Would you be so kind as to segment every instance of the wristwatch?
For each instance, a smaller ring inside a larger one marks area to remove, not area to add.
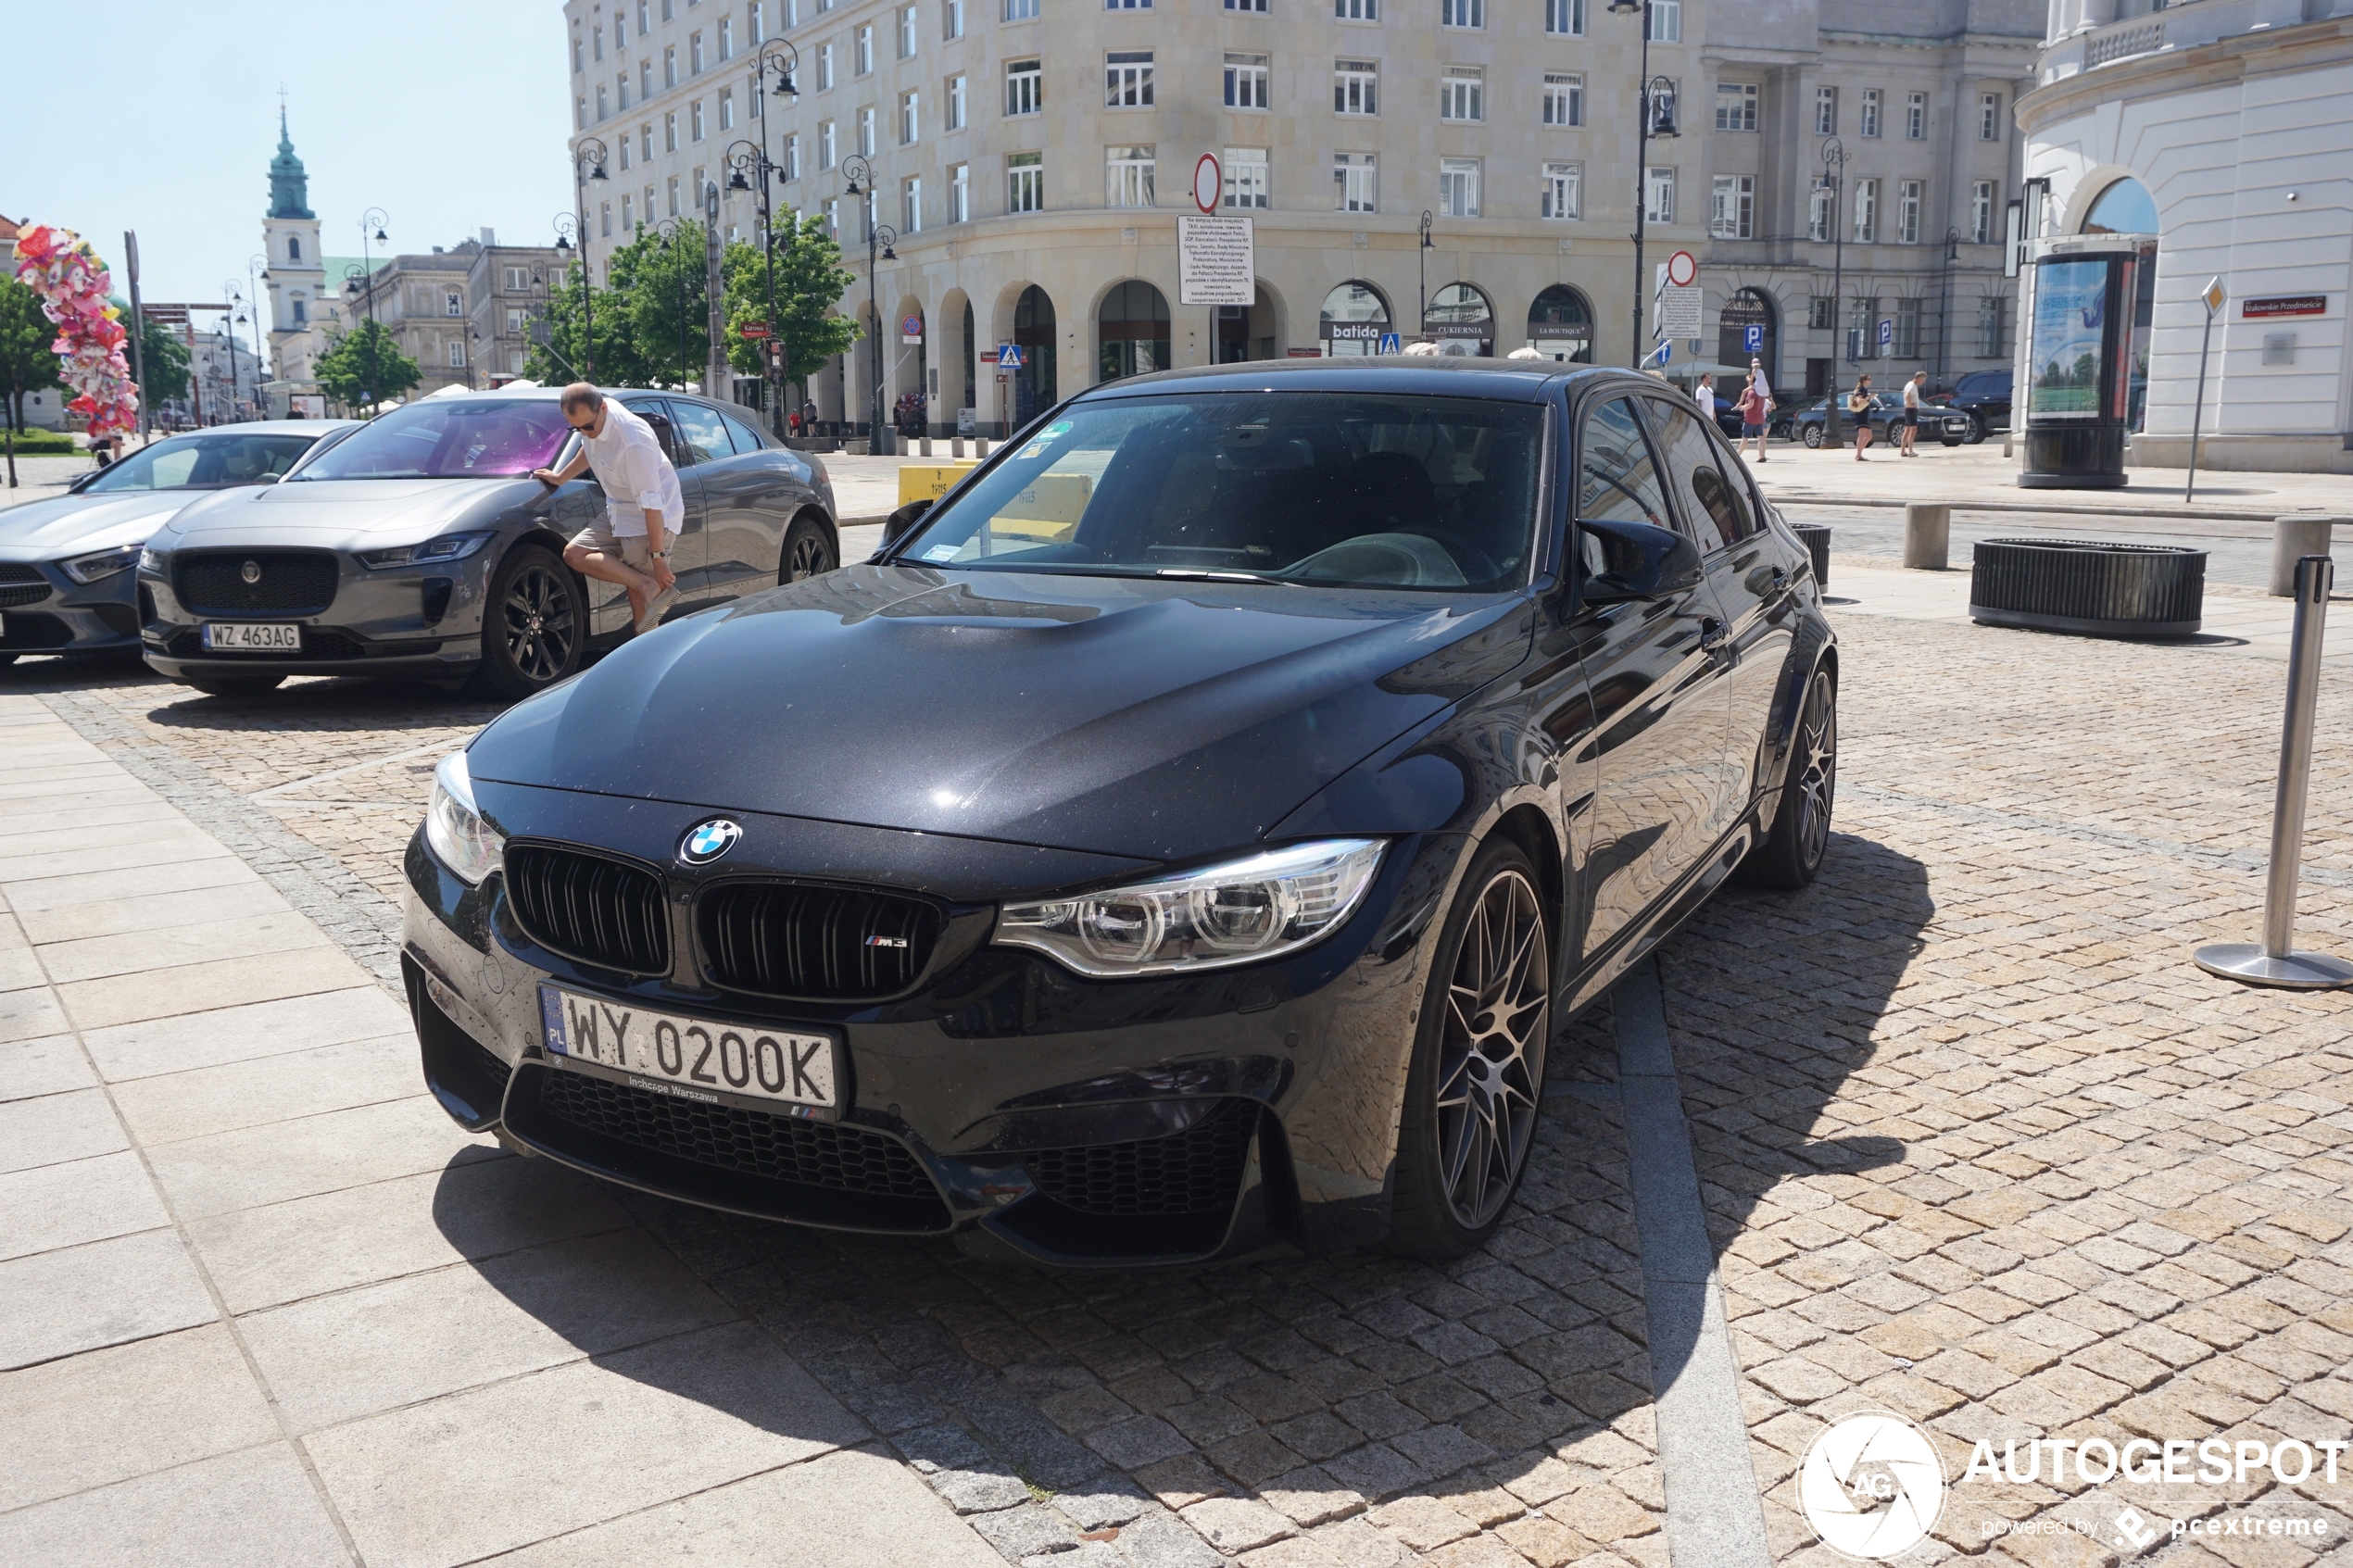
[[[665,550],[650,552],[651,558],[661,559],[667,558],[671,552],[665,548]]]

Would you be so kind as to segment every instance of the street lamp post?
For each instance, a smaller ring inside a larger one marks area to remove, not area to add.
[[[553,218],[552,226],[559,236],[555,247],[568,266],[573,261],[573,239],[577,234],[582,240],[579,251],[584,326],[583,348],[585,370],[584,379],[593,381],[593,320],[591,316],[585,262],[585,230],[580,227],[579,220],[573,213],[560,213]]]
[[[259,308],[263,295],[258,284],[268,280],[268,257],[260,253],[248,258],[248,302],[253,320],[252,329],[256,348],[257,368],[256,411],[258,417],[267,416],[266,399],[260,394],[266,367]]]
[[[364,281],[366,308],[371,321],[375,319],[372,266],[370,239],[371,230],[374,242],[384,242],[387,238],[384,228],[389,219],[381,208],[371,207],[361,218],[363,250],[362,277]]]
[[[683,368],[686,359],[685,320],[685,279],[683,271],[673,268],[678,360]],[[680,227],[679,219],[663,218],[655,227],[665,256],[672,251]]]
[[[1957,260],[1960,233],[1957,226],[1949,226],[1944,240],[1944,262],[1942,301],[1940,307],[1940,329],[1937,376],[1941,379],[1948,371],[1950,352],[1950,314],[1953,271]]]
[[[598,137],[585,137],[575,149],[576,228],[573,232],[579,246],[584,320],[584,361],[587,379],[594,381],[593,316],[590,296],[588,240],[591,234],[586,206],[585,183],[607,181],[607,147]],[[560,238],[559,248],[564,248]]]
[[[1834,450],[1844,444],[1836,368],[1840,356],[1840,316],[1843,306],[1843,245],[1842,206],[1843,170],[1847,158],[1842,142],[1835,134],[1826,137],[1821,148],[1824,187],[1829,191],[1828,220],[1834,245],[1833,287],[1831,299],[1832,366],[1826,408],[1825,445]]]
[[[1435,246],[1431,233],[1434,219],[1432,212],[1425,208],[1419,220],[1419,240],[1417,250],[1420,265],[1420,315],[1416,334],[1417,341],[1428,335],[1428,328],[1427,311],[1428,295],[1427,282],[1427,253]]]
[[[873,334],[873,412],[869,453],[887,455],[896,450],[885,421],[884,354],[876,281],[879,259],[898,260],[892,248],[898,236],[895,231],[875,221],[877,206],[871,167],[863,157],[855,156],[843,160],[842,169],[848,182],[844,194],[864,197],[869,257],[868,276],[870,298],[869,322]]]
[[[231,375],[231,414],[234,416],[242,390],[242,384],[235,358],[238,345],[233,327],[245,323],[245,298],[235,279],[225,280],[222,286],[225,296],[230,301],[230,310],[224,314],[221,335],[228,353]]]
[[[730,157],[734,169],[729,182],[730,189],[744,189],[746,165],[759,171],[762,247],[765,257],[768,327],[770,334],[762,350],[773,378],[772,430],[780,440],[786,435],[783,392],[788,365],[777,311],[775,282],[775,237],[771,208],[771,178],[782,182],[788,172],[772,160],[768,151],[768,116],[759,87],[774,78],[769,94],[797,97],[798,51],[788,43],[778,38],[761,48],[757,60],[753,105],[759,111],[761,134],[756,161],[748,151],[741,158]]]
[[[1654,78],[1648,70],[1648,48],[1651,37],[1650,0],[1611,0],[1608,9],[1616,15],[1640,15],[1642,19],[1638,137],[1634,188],[1636,224],[1634,234],[1634,279],[1630,364],[1639,369],[1646,357],[1642,343],[1643,268],[1647,210],[1647,141],[1653,137],[1671,138],[1677,136],[1673,84],[1665,76]]]

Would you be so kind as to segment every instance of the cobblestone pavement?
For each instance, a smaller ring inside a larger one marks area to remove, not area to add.
[[[1777,1562],[1833,1562],[1794,1507],[1793,1473],[1826,1418],[1877,1406],[1926,1423],[1957,1481],[1979,1438],[2337,1439],[2353,1421],[2353,1159],[2352,998],[2239,990],[2195,971],[2191,945],[2256,935],[2283,671],[2273,661],[1845,615],[1840,830],[1822,880],[1800,896],[1726,895],[1665,950],[1666,1004],[1740,1362],[1751,1449]],[[1642,1290],[1606,1003],[1572,1024],[1557,1048],[1536,1166],[1508,1224],[1484,1254],[1439,1269],[1373,1254],[1168,1274],[1046,1275],[966,1259],[948,1246],[843,1240],[624,1197],[636,1217],[738,1309],[759,1319],[1009,1559],[1073,1567],[1439,1563],[1647,1568],[1667,1562]],[[444,694],[354,683],[296,683],[258,704],[206,699],[129,674],[69,673],[33,662],[0,678],[112,716],[119,747],[170,761],[182,788],[264,813],[364,889],[389,892],[434,760],[490,712]],[[2147,1561],[2302,1565],[2353,1527],[2353,1481],[2193,1487],[2033,1481],[1975,1478],[1954,1488],[1933,1539],[1902,1560],[2086,1564],[2125,1558],[2115,1519],[2129,1506],[2159,1524]],[[2353,954],[2353,753],[2330,744],[2315,774],[2302,930],[2308,945]],[[2166,1522],[2245,1508],[2260,1517],[2326,1514],[2327,1538],[2171,1538]],[[2347,734],[2353,689],[2323,693],[2322,734]],[[2067,1532],[1992,1534],[2014,1523]]]

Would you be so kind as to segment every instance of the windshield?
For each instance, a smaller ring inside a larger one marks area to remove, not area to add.
[[[1359,394],[1246,393],[1112,399],[1072,406],[956,500],[933,514],[896,558],[952,569],[1278,581],[1305,585],[1483,592],[1524,582],[1532,547],[1544,415],[1541,407],[1478,399]]]
[[[155,444],[110,466],[87,484],[82,493],[223,488],[270,483],[283,475],[319,437],[302,433],[239,433],[218,432],[185,435]]]
[[[435,397],[384,414],[320,456],[291,482],[383,478],[519,476],[548,465],[571,433],[555,400],[472,400]]]

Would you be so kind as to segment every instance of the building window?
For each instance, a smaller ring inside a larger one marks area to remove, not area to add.
[[[1724,239],[1746,239],[1754,236],[1755,177],[1718,175],[1713,178],[1710,225],[1711,237]]]
[[[875,108],[870,106],[859,109],[857,122],[857,141],[860,154],[871,157],[876,150],[876,114]]]
[[[1877,311],[1877,297],[1856,297],[1850,301],[1847,357],[1851,362],[1878,358],[1875,325]]]
[[[1817,135],[1835,134],[1837,127],[1837,88],[1830,86],[1821,86],[1817,89],[1815,102],[1814,131]]]
[[[1227,147],[1224,154],[1224,205],[1228,207],[1250,209],[1265,209],[1270,206],[1268,152],[1266,148],[1246,147]]]
[[[1808,239],[1827,243],[1831,238],[1831,227],[1832,220],[1832,190],[1829,184],[1818,177],[1813,182],[1810,194],[1808,221]]]
[[[510,266],[504,270],[506,288],[510,291],[520,291],[528,286],[529,278],[525,268]]]
[[[1126,145],[1106,148],[1106,206],[1113,207],[1150,207],[1154,206],[1154,147]]]
[[[287,242],[287,255],[290,262],[299,262],[302,258],[302,250],[299,236],[289,236]]]
[[[1994,242],[1994,215],[1996,200],[1996,184],[1989,181],[1973,182],[1971,204],[1971,243],[1982,245]]]
[[[1450,121],[1478,121],[1483,119],[1483,70],[1476,67],[1450,66],[1444,68],[1441,82],[1441,119]]]
[[[1224,101],[1227,107],[1239,109],[1264,110],[1271,107],[1269,56],[1228,53],[1224,56]]]
[[[747,44],[755,46],[765,40],[764,20],[764,0],[753,0],[748,9]]]
[[[654,156],[653,127],[649,123],[641,127],[641,162],[651,162]]]
[[[592,58],[597,61],[602,61],[605,57],[604,31],[600,24],[592,30],[593,43]]]
[[[1374,22],[1378,20],[1378,0],[1334,0],[1336,16],[1340,20]]]
[[[733,23],[731,18],[723,17],[718,23],[718,48],[720,60],[724,62],[734,58]]]
[[[963,38],[965,34],[964,0],[943,0],[943,39],[950,41]]]
[[[1543,78],[1542,123],[1548,126],[1570,127],[1582,125],[1582,105],[1583,81],[1581,74],[1549,72]]]
[[[575,128],[585,130],[588,122],[587,114],[587,101],[585,95],[575,98]]]
[[[1754,132],[1757,131],[1758,85],[1755,83],[1719,82],[1717,88],[1715,113],[1715,129],[1721,132]]]
[[[1004,0],[1002,17],[1007,22],[1027,19],[1035,19],[1039,14],[1038,0]]]
[[[968,164],[956,164],[950,169],[949,222],[960,223],[970,221],[970,172]]]
[[[910,91],[901,95],[900,105],[900,135],[901,145],[913,145],[919,139],[919,104],[917,92]]]
[[[621,200],[621,220],[622,229],[624,234],[633,232],[635,226],[634,212],[634,196],[625,194]]]
[[[1041,152],[1013,153],[1008,156],[1008,212],[1025,213],[1043,210],[1043,175]]]
[[[1441,26],[1446,28],[1464,29],[1480,29],[1484,28],[1485,0],[1441,0]]]
[[[293,295],[291,300],[293,322],[296,325],[308,324],[306,296],[297,294]]]
[[[507,335],[521,335],[527,330],[528,308],[520,307],[510,307],[505,313]]]
[[[1906,126],[1906,139],[1918,141],[1925,139],[1927,107],[1927,96],[1925,93],[1914,92],[1907,94]]]
[[[453,339],[447,345],[447,356],[448,365],[454,369],[463,369],[466,364],[466,349],[463,340]]]
[[[618,138],[619,164],[622,170],[628,170],[632,166],[632,139],[625,132]]]
[[[1549,220],[1573,220],[1580,217],[1581,196],[1581,164],[1554,162],[1544,165],[1541,209],[1542,217]]]
[[[1645,207],[1646,221],[1668,223],[1675,221],[1675,169],[1654,167],[1647,170],[1645,182]]]
[[[1042,69],[1038,58],[1009,61],[1006,67],[1006,114],[1010,117],[1039,113],[1042,107]]]
[[[627,74],[624,70],[617,75],[615,103],[617,112],[625,112],[630,105],[629,82]]]
[[[800,144],[798,132],[785,136],[783,146],[784,179],[788,182],[797,181],[801,177],[800,161]]]
[[[834,45],[830,43],[820,44],[816,53],[817,72],[816,77],[817,91],[829,91],[835,85]]]
[[[1480,202],[1480,164],[1478,159],[1458,158],[1441,158],[1440,172],[1440,216],[1459,218],[1478,216]]]
[[[838,242],[842,233],[839,219],[840,201],[837,198],[827,201],[824,209],[824,221],[827,236]]]
[[[1894,302],[1893,357],[1901,359],[1916,358],[1919,352],[1921,303],[1918,298],[1898,298]]]
[[[639,62],[639,97],[641,102],[650,98],[654,95],[652,74],[653,67],[651,60],[648,59]]]
[[[690,33],[689,44],[690,74],[701,75],[705,69],[704,37],[700,31]]]
[[[1105,10],[1138,9],[1151,9],[1151,0],[1105,0]]]
[[[854,37],[854,74],[861,77],[872,72],[874,66],[874,28],[871,23],[857,29]]]
[[[677,115],[674,110],[665,113],[663,127],[664,138],[664,151],[673,153],[677,151],[679,144],[678,137]]]
[[[573,69],[576,74],[585,73],[585,55],[582,41],[575,35],[573,44]]]
[[[720,128],[723,132],[734,129],[736,124],[734,101],[731,88],[722,88],[718,100]]]
[[[898,15],[898,56],[902,59],[914,57],[917,52],[917,11],[915,6],[910,5],[901,8]]]
[[[609,116],[609,100],[606,87],[600,83],[596,88],[597,120],[600,123]]]
[[[946,131],[964,130],[967,123],[967,77],[960,74],[949,79],[946,90]]]
[[[649,183],[644,190],[643,209],[646,220],[649,223],[655,220],[656,207],[656,188]],[[675,208],[673,205],[673,215],[675,215]]]
[[[1373,212],[1378,210],[1377,158],[1375,153],[1335,153],[1333,160],[1338,210],[1345,212]]]
[[[1859,134],[1867,138],[1877,138],[1881,132],[1880,121],[1881,95],[1880,89],[1863,91],[1859,114]]]
[[[820,123],[818,132],[819,169],[824,170],[832,169],[837,165],[837,131],[836,122],[829,120]]]
[[[1835,300],[1830,296],[1811,296],[1808,301],[1808,330],[1826,330],[1834,328]]]
[[[1111,108],[1150,107],[1154,105],[1153,57],[1152,50],[1111,52],[1106,56],[1106,107]]]
[[[696,99],[689,104],[690,140],[699,142],[705,139],[705,126],[704,107],[701,100]]]
[[[613,234],[611,205],[609,201],[600,203],[599,213],[599,237],[610,237]],[[456,314],[461,313],[453,307],[449,313]]]
[[[921,232],[923,223],[921,177],[909,177],[901,181],[901,193],[902,232],[906,233]]]
[[[1377,113],[1378,64],[1374,62],[1340,60],[1335,66],[1335,113],[1341,115],[1371,116]]]
[[[1268,0],[1224,0],[1225,9],[1231,11],[1265,15],[1268,10]]]
[[[1586,33],[1587,0],[1545,0],[1545,32],[1552,34],[1568,36],[1582,36]]]
[[[1853,240],[1859,244],[1876,243],[1878,233],[1877,212],[1878,181],[1874,179],[1862,179],[1855,182],[1854,221]]]
[[[1992,143],[2000,140],[2000,122],[2002,97],[1997,94],[1985,94],[1981,96],[1980,124],[1979,132],[1981,141]]]
[[[1921,181],[1903,181],[1899,187],[1897,239],[1899,244],[1915,245],[1919,244],[1923,185]]]
[[[1680,43],[1680,24],[1681,0],[1648,0],[1645,24],[1648,38],[1655,43]]]
[[[1998,296],[1981,299],[1978,315],[1976,353],[1980,358],[2006,358],[2004,321],[2006,301]]]

